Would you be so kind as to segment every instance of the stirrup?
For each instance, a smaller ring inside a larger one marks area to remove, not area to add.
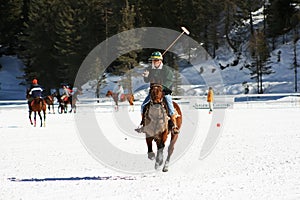
[[[139,125],[136,129],[134,129],[136,132],[141,133],[143,132],[143,125]]]

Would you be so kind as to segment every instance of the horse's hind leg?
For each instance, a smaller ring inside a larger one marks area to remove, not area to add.
[[[46,120],[45,122],[46,118],[46,111],[43,110],[43,114],[44,118],[43,123],[44,128],[46,125]]]
[[[43,119],[40,112],[38,112],[38,113],[40,120],[40,127],[44,126],[43,125]]]
[[[29,119],[32,126],[33,124],[31,117],[32,112],[33,111],[29,110]]]
[[[36,127],[36,112],[34,112],[34,127]]]
[[[168,170],[168,169],[170,158],[173,153],[175,144],[178,138],[178,134],[174,134],[172,133],[170,144],[168,148],[168,153],[167,158],[166,160],[162,171],[165,172],[169,171]]]

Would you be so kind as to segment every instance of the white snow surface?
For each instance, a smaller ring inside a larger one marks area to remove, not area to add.
[[[132,200],[139,199],[151,200],[156,199],[252,199],[293,200],[300,199],[300,114],[299,103],[298,105],[288,108],[282,106],[277,109],[259,108],[233,108],[225,110],[226,115],[225,122],[221,124],[222,132],[216,146],[210,154],[202,160],[199,159],[199,153],[208,130],[212,118],[206,109],[198,109],[199,119],[197,123],[196,137],[184,155],[170,166],[169,172],[156,171],[152,173],[138,174],[129,174],[113,170],[96,161],[87,151],[79,138],[74,116],[80,112],[82,108],[80,104],[76,114],[47,114],[46,127],[34,127],[29,123],[27,105],[12,106],[6,105],[0,106],[0,200],[71,199],[77,200],[90,199],[128,199]],[[111,141],[120,141],[116,144],[120,148],[125,148],[129,151],[137,152],[146,156],[147,148],[144,140],[135,141],[113,126],[114,122],[113,117],[114,111],[112,106],[98,106],[95,113],[96,117],[101,123],[101,127]],[[138,104],[134,111],[129,113],[130,119],[138,125],[140,116]],[[183,115],[183,130],[190,122],[189,116]],[[181,132],[177,144],[183,139],[188,132]],[[182,105],[183,113],[186,113],[189,108]],[[126,112],[127,106],[123,104],[120,109]]]

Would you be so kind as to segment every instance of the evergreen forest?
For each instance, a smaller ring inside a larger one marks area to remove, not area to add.
[[[48,88],[57,88],[62,82],[73,83],[80,65],[89,52],[96,46],[110,37],[124,31],[142,27],[160,27],[180,31],[180,27],[184,26],[191,32],[190,37],[202,43],[205,49],[214,59],[217,55],[217,49],[224,44],[228,45],[237,55],[241,52],[241,45],[247,43],[250,47],[247,51],[258,59],[253,67],[253,75],[258,78],[264,73],[268,73],[268,69],[257,71],[257,65],[266,62],[270,51],[276,48],[276,41],[280,36],[282,43],[287,42],[284,37],[286,33],[294,33],[293,41],[296,43],[299,39],[300,21],[300,0],[163,0],[63,0],[0,0],[0,55],[16,55],[22,60],[26,67],[24,75],[28,84],[35,77]],[[149,56],[149,50],[132,52],[123,55],[108,68],[109,72],[117,75],[125,72]],[[263,22],[258,29],[253,20],[255,13],[259,8],[263,10]],[[99,74],[95,73],[92,78],[100,79]]]

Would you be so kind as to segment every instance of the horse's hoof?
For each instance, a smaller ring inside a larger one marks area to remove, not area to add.
[[[153,152],[148,152],[148,159],[153,160],[155,159],[155,153]]]
[[[162,170],[164,172],[168,172],[168,169],[169,163],[170,162],[166,161],[164,166]]]
[[[164,172],[168,172],[168,167],[166,166],[164,166],[162,170]]]
[[[156,161],[155,164],[155,168],[156,170],[162,165],[163,161]]]
[[[160,166],[159,163],[156,162],[155,165],[155,169],[156,171],[159,167]]]

